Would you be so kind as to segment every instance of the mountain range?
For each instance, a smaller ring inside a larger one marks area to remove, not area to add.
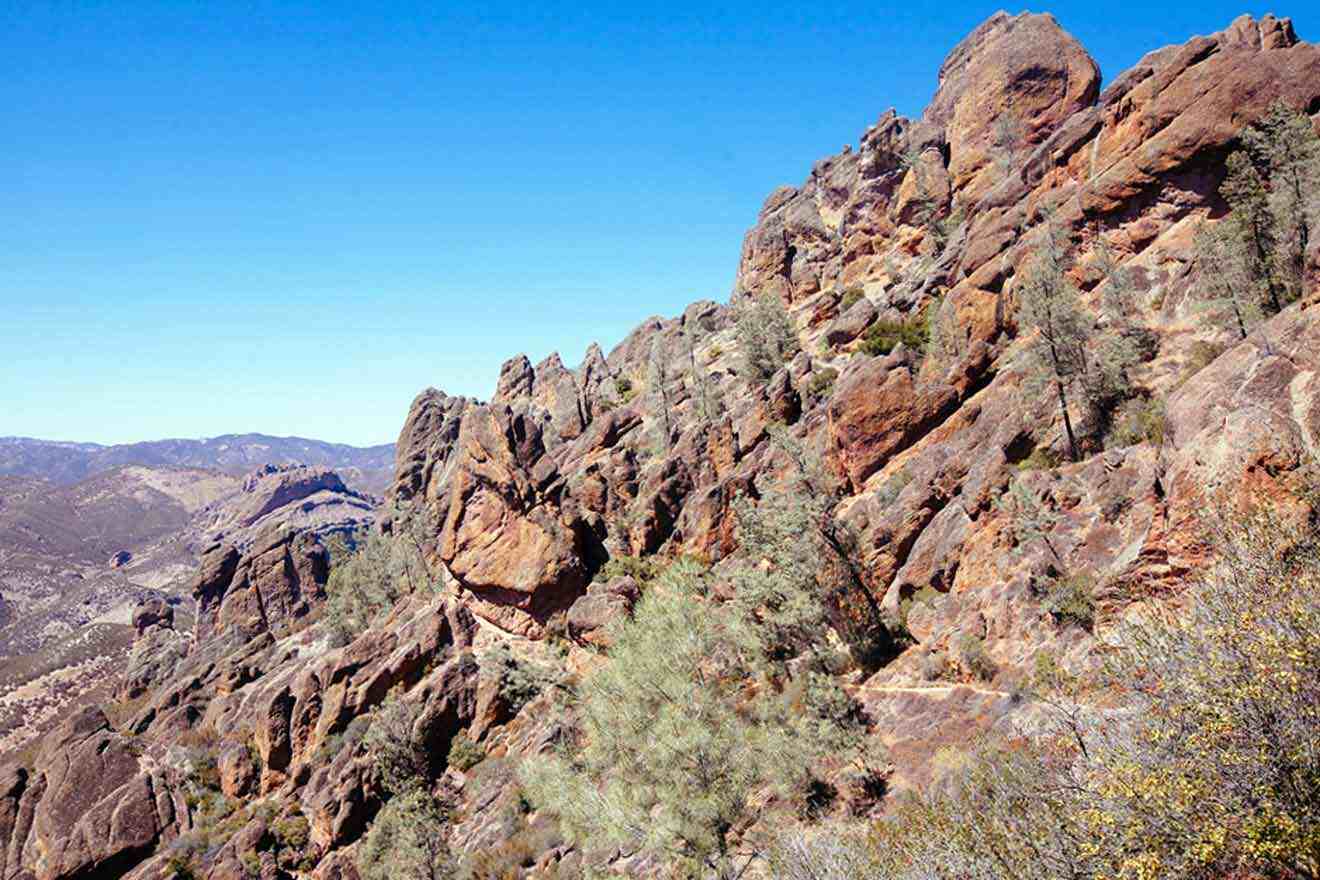
[[[393,469],[393,444],[359,447],[295,437],[277,437],[256,433],[224,435],[205,439],[171,439],[112,445],[44,440],[22,437],[0,437],[0,475],[39,477],[61,485],[72,484],[104,470],[123,465],[159,466],[213,469],[238,476],[266,464],[300,464],[332,467],[366,491],[380,491]]]

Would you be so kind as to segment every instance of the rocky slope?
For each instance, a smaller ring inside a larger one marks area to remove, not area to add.
[[[0,626],[0,753],[21,746],[69,707],[96,693],[108,697],[107,680],[113,678],[134,641],[133,610],[144,602],[167,603],[167,607],[183,604],[183,618],[194,617],[189,585],[201,560],[216,547],[244,547],[284,532],[319,536],[358,529],[371,523],[378,499],[349,490],[335,473],[324,468],[265,465],[241,480],[213,471],[128,466],[116,468],[70,486],[20,478],[1,478],[4,492],[0,510],[0,590],[6,598]]]
[[[0,814],[5,878],[155,877],[184,865],[198,876],[354,878],[353,855],[383,796],[357,733],[391,693],[417,709],[414,731],[456,808],[450,844],[460,854],[511,852],[508,871],[571,866],[578,857],[518,810],[508,764],[551,743],[557,723],[546,694],[520,706],[500,685],[486,646],[499,641],[524,657],[564,650],[569,671],[589,669],[606,620],[627,612],[637,585],[617,572],[623,557],[698,555],[719,569],[736,547],[730,505],[738,495],[769,492],[790,466],[780,435],[819,451],[842,488],[838,515],[856,530],[869,593],[912,637],[896,660],[846,682],[893,761],[890,790],[925,783],[935,751],[993,727],[1030,726],[1035,709],[1015,685],[1039,654],[1080,664],[1128,608],[1173,594],[1208,557],[1200,526],[1210,499],[1226,494],[1287,497],[1320,435],[1320,255],[1312,247],[1308,295],[1240,342],[1206,322],[1191,264],[1194,225],[1221,217],[1224,164],[1241,131],[1277,99],[1320,114],[1320,47],[1298,41],[1288,20],[1241,18],[1219,33],[1153,52],[1102,91],[1095,63],[1049,16],[996,14],[949,54],[931,105],[919,121],[884,114],[854,148],[818,163],[803,186],[773,192],[745,241],[731,303],[697,302],[675,319],[648,319],[607,356],[594,346],[576,369],[512,358],[486,403],[428,390],[416,399],[398,440],[390,499],[430,524],[424,551],[444,572],[438,595],[411,595],[349,644],[335,648],[320,622],[329,559],[314,530],[263,530],[207,551],[191,588],[200,609],[191,641],[159,611],[143,608],[141,631],[111,716],[91,707],[48,736],[32,761],[5,769]],[[1083,459],[1069,464],[1055,402],[1030,390],[1015,315],[1018,276],[1048,220],[1078,256],[1072,271],[1095,314],[1118,274],[1100,269],[1101,240],[1135,293],[1129,321],[1146,342],[1131,394],[1164,403],[1163,429],[1119,440],[1083,423]],[[801,350],[764,384],[740,377],[736,311],[752,294],[776,296],[789,307]],[[872,355],[874,330],[923,315],[944,327],[942,351],[923,355],[902,344]],[[1013,514],[997,501],[1017,476],[1038,505],[1055,557],[1018,541]],[[1040,585],[1064,573],[1085,575],[1097,600],[1093,619],[1080,624],[1048,606]],[[445,764],[459,731],[487,757],[470,770]],[[213,766],[219,799],[197,800],[198,766]],[[290,851],[275,844],[302,821],[306,839]]]

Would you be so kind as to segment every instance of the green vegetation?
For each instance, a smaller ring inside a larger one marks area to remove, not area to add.
[[[522,776],[531,802],[558,815],[571,839],[595,852],[617,846],[652,854],[683,874],[735,878],[765,853],[760,840],[733,832],[763,812],[763,797],[772,792],[785,809],[806,807],[813,763],[825,753],[844,754],[858,746],[848,700],[817,673],[790,677],[779,651],[796,644],[803,630],[793,618],[796,607],[804,621],[819,619],[807,598],[788,594],[783,586],[766,585],[760,594],[765,602],[752,612],[747,601],[723,604],[712,594],[709,576],[694,563],[682,561],[671,566],[639,603],[633,618],[615,623],[610,661],[585,681],[576,701],[577,726],[562,754],[525,764]]]
[[[1044,658],[1035,693],[1056,719],[1052,732],[1026,740],[1011,734],[990,737],[939,775],[936,786],[898,799],[879,824],[786,832],[772,853],[776,876],[796,880],[842,877],[956,880],[1011,877],[1032,880],[1152,880],[1156,878],[1312,878],[1320,876],[1320,752],[1315,748],[1320,712],[1320,535],[1314,524],[1259,510],[1235,513],[1206,536],[1222,555],[1191,593],[1189,607],[1178,612],[1150,605],[1114,639],[1110,660],[1094,679],[1077,678]]]
[[[498,691],[509,707],[515,713],[541,693],[557,684],[558,676],[555,669],[527,658],[516,658],[503,641],[496,643],[480,656],[480,674],[484,679],[494,681]]]
[[[865,293],[862,287],[858,286],[854,286],[845,290],[840,300],[839,311],[841,313],[847,312],[855,304],[865,297]]]
[[[928,303],[923,312],[925,323],[926,354],[940,363],[947,364],[961,356],[965,347],[965,340],[957,324],[956,313],[952,307],[946,308],[946,297],[940,296]]]
[[[594,580],[602,583],[606,583],[618,577],[627,576],[642,584],[655,578],[658,574],[660,569],[658,561],[655,557],[641,557],[622,554],[617,554],[610,557],[596,574]]]
[[[447,761],[448,766],[464,772],[474,767],[485,758],[485,753],[481,746],[472,740],[466,732],[460,731],[451,741]]]
[[[1019,552],[1037,540],[1046,548],[1058,573],[1066,573],[1067,567],[1052,536],[1053,529],[1059,520],[1059,514],[1046,504],[1039,494],[1029,487],[1024,477],[1014,478],[1003,494],[995,503],[995,508],[1007,517],[1009,530],[1017,543]]]
[[[776,296],[762,295],[756,297],[748,296],[738,305],[735,330],[741,356],[737,370],[744,380],[755,386],[764,386],[783,364],[800,350],[798,338],[782,302]]]
[[[907,348],[919,354],[924,352],[928,341],[928,329],[925,321],[918,319],[906,321],[897,321],[882,319],[869,326],[863,335],[860,350],[870,356],[880,356],[888,354],[901,343]]]
[[[1070,408],[1073,396],[1079,399],[1094,430],[1103,434],[1113,409],[1131,392],[1127,372],[1139,357],[1130,338],[1112,329],[1099,329],[1081,302],[1081,293],[1067,276],[1069,241],[1048,213],[1030,266],[1016,289],[1018,302],[1017,321],[1022,333],[1035,331],[1026,350],[1029,392],[1048,392],[1057,398],[1071,460],[1079,460],[1081,451]]]
[[[619,398],[620,403],[627,404],[636,396],[638,390],[629,378],[624,376],[621,376],[615,379],[615,391]]]
[[[418,787],[390,800],[380,811],[363,840],[357,861],[362,880],[447,880],[454,875],[454,865],[446,840],[450,811],[436,798]]]
[[[345,645],[367,628],[376,616],[391,609],[399,599],[411,593],[436,591],[436,576],[431,570],[423,548],[437,531],[427,526],[425,513],[410,510],[406,515],[398,515],[392,521],[392,530],[388,535],[372,530],[341,538],[331,544],[332,569],[326,587],[325,620],[334,645]]]
[[[1244,339],[1255,325],[1301,296],[1307,252],[1320,212],[1320,143],[1307,116],[1277,102],[1264,119],[1242,133],[1244,148],[1229,156],[1226,177],[1219,191],[1231,209],[1224,221],[1202,227],[1196,239],[1196,266],[1205,304],[1225,327]]]
[[[1029,455],[1017,464],[1017,468],[1021,472],[1040,470],[1048,471],[1056,469],[1063,463],[1061,458],[1047,445],[1041,445],[1033,448]]]
[[[830,366],[813,371],[806,388],[808,396],[813,400],[822,400],[828,398],[832,392],[833,388],[838,376],[838,371]]]
[[[1165,437],[1167,416],[1164,400],[1155,398],[1134,397],[1120,405],[1106,438],[1106,448],[1120,448],[1145,442],[1157,447],[1162,445]]]
[[[430,791],[431,756],[417,729],[417,705],[393,694],[373,712],[371,725],[364,739],[372,767],[380,786],[389,796],[364,838],[357,857],[358,869],[364,880],[393,880],[398,877],[413,880],[439,880],[453,876],[453,864],[448,848],[449,807]]]
[[[345,730],[341,733],[332,734],[326,737],[317,753],[317,760],[321,763],[329,763],[344,749],[353,750],[363,739],[370,725],[370,716],[360,715],[351,720]]]
[[[887,507],[895,502],[903,490],[911,483],[912,477],[908,467],[903,467],[885,481],[876,493],[876,503],[883,507]]]
[[[1047,588],[1043,603],[1044,610],[1060,625],[1075,625],[1088,632],[1094,628],[1096,611],[1094,578],[1084,574],[1076,574],[1071,576],[1056,578]]]
[[[954,646],[958,657],[964,668],[976,678],[986,682],[992,681],[998,672],[998,667],[989,656],[983,639],[972,635],[963,634],[957,638]]]

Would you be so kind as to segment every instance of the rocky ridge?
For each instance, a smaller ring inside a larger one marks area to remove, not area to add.
[[[565,635],[570,668],[590,667],[603,623],[631,607],[637,585],[611,571],[611,559],[692,554],[718,567],[734,551],[732,500],[769,490],[789,466],[777,433],[819,450],[843,488],[839,513],[858,533],[868,589],[913,638],[901,655],[868,677],[847,682],[893,760],[892,789],[924,784],[934,752],[994,726],[1030,725],[1033,708],[1014,693],[1015,676],[1040,653],[1082,663],[1111,624],[1136,604],[1172,595],[1208,557],[1199,526],[1208,501],[1223,494],[1287,497],[1320,436],[1320,253],[1312,247],[1310,294],[1240,342],[1202,320],[1191,263],[1194,226],[1224,214],[1218,187],[1240,131],[1277,100],[1320,113],[1320,47],[1299,41],[1287,19],[1237,19],[1225,31],[1153,52],[1102,91],[1094,62],[1049,16],[996,14],[950,53],[930,108],[916,122],[888,113],[852,148],[817,164],[802,187],[776,190],[745,239],[731,303],[697,302],[676,319],[648,319],[607,356],[594,346],[573,371],[555,355],[534,366],[524,356],[508,360],[489,402],[424,391],[413,404],[398,441],[390,501],[431,523],[426,552],[446,573],[438,595],[412,595],[345,647],[333,647],[317,622],[329,562],[314,529],[256,530],[264,504],[246,507],[244,540],[208,550],[192,589],[200,604],[195,636],[185,647],[160,609],[143,608],[135,663],[112,723],[96,708],[65,721],[29,765],[6,768],[0,803],[5,878],[155,877],[168,866],[172,845],[202,828],[206,814],[183,795],[198,745],[212,738],[222,795],[238,804],[231,834],[199,862],[207,878],[245,877],[254,858],[263,876],[356,877],[351,855],[383,798],[366,755],[345,741],[391,692],[417,708],[415,732],[460,808],[450,845],[464,853],[500,844],[511,785],[488,768],[483,781],[444,760],[460,731],[494,762],[546,748],[556,724],[545,695],[519,708],[493,684],[481,646],[497,642],[534,654]],[[1163,432],[1119,445],[1089,431],[1083,460],[1062,465],[1064,441],[1052,401],[1029,392],[1014,318],[1015,280],[1045,222],[1056,224],[1079,257],[1071,272],[1096,311],[1114,276],[1096,266],[1102,239],[1137,292],[1133,319],[1151,344],[1134,377],[1141,394],[1166,401]],[[740,376],[737,309],[751,297],[770,294],[788,306],[801,349],[763,385]],[[867,335],[882,322],[903,323],[934,307],[952,342],[942,357],[924,357],[901,343],[872,356]],[[1098,607],[1091,627],[1065,624],[1045,606],[1038,585],[1063,567],[1093,580]],[[1017,477],[1047,511],[1055,557],[1019,546],[1010,516],[995,502]],[[279,860],[267,844],[275,823],[301,818],[308,832],[297,861]],[[574,852],[548,845],[517,868],[572,864]]]

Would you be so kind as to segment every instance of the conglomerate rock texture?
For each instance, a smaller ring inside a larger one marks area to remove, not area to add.
[[[638,584],[606,567],[612,558],[693,554],[719,568],[737,547],[731,503],[769,491],[790,465],[771,437],[780,429],[821,455],[842,488],[838,512],[858,533],[866,583],[877,603],[905,621],[913,644],[868,678],[847,682],[894,761],[891,789],[923,784],[934,752],[992,727],[1030,723],[1033,710],[1012,685],[1039,652],[1082,663],[1108,628],[1137,603],[1174,595],[1209,557],[1201,526],[1209,501],[1227,496],[1289,495],[1295,472],[1320,442],[1320,266],[1312,249],[1309,294],[1241,341],[1205,321],[1191,264],[1193,229],[1225,214],[1218,188],[1241,131],[1277,101],[1320,114],[1320,47],[1299,41],[1288,20],[1240,18],[1222,32],[1152,52],[1105,88],[1088,53],[1049,16],[999,13],[958,44],[941,69],[934,99],[920,121],[885,113],[854,148],[816,163],[804,184],[774,191],[744,241],[731,302],[696,302],[675,319],[649,318],[608,355],[594,346],[572,371],[555,355],[534,366],[523,356],[507,361],[489,402],[424,391],[414,403],[399,437],[391,502],[431,523],[425,551],[446,574],[440,595],[409,598],[350,644],[334,648],[317,622],[328,562],[314,527],[251,531],[206,553],[194,588],[200,604],[195,641],[160,664],[140,663],[122,695],[133,703],[113,727],[96,711],[68,720],[30,766],[7,769],[0,809],[4,878],[159,877],[171,842],[196,826],[198,811],[180,795],[189,746],[205,730],[225,742],[218,765],[224,795],[246,804],[267,796],[281,816],[305,818],[310,833],[297,870],[315,878],[355,878],[352,853],[382,799],[364,753],[342,743],[352,724],[394,693],[412,705],[436,775],[461,805],[450,845],[461,853],[498,844],[508,785],[478,785],[444,758],[460,731],[496,762],[547,748],[556,724],[545,697],[512,706],[484,673],[481,646],[500,641],[531,652],[566,636],[569,666],[587,671],[606,642],[605,624],[632,608]],[[1048,217],[1076,256],[1071,272],[1097,316],[1115,276],[1098,266],[1101,240],[1135,290],[1128,318],[1147,344],[1133,379],[1141,395],[1167,402],[1163,433],[1107,446],[1083,424],[1083,458],[1068,464],[1055,401],[1032,391],[1023,363],[1014,283]],[[764,384],[740,377],[736,309],[752,295],[779,297],[796,328],[800,349]],[[881,322],[911,321],[933,307],[950,331],[950,350],[936,358],[898,345],[882,356],[867,354],[864,337]],[[1087,575],[1099,600],[1093,629],[1064,624],[1044,606],[1038,585],[1061,569]],[[256,852],[273,817],[255,812],[204,865],[209,878],[243,877],[245,852],[271,877],[292,869]],[[1017,477],[1046,512],[1054,555],[1020,543],[999,498]],[[171,641],[173,626],[144,611],[140,640]],[[560,847],[535,857],[541,866],[573,856]]]

